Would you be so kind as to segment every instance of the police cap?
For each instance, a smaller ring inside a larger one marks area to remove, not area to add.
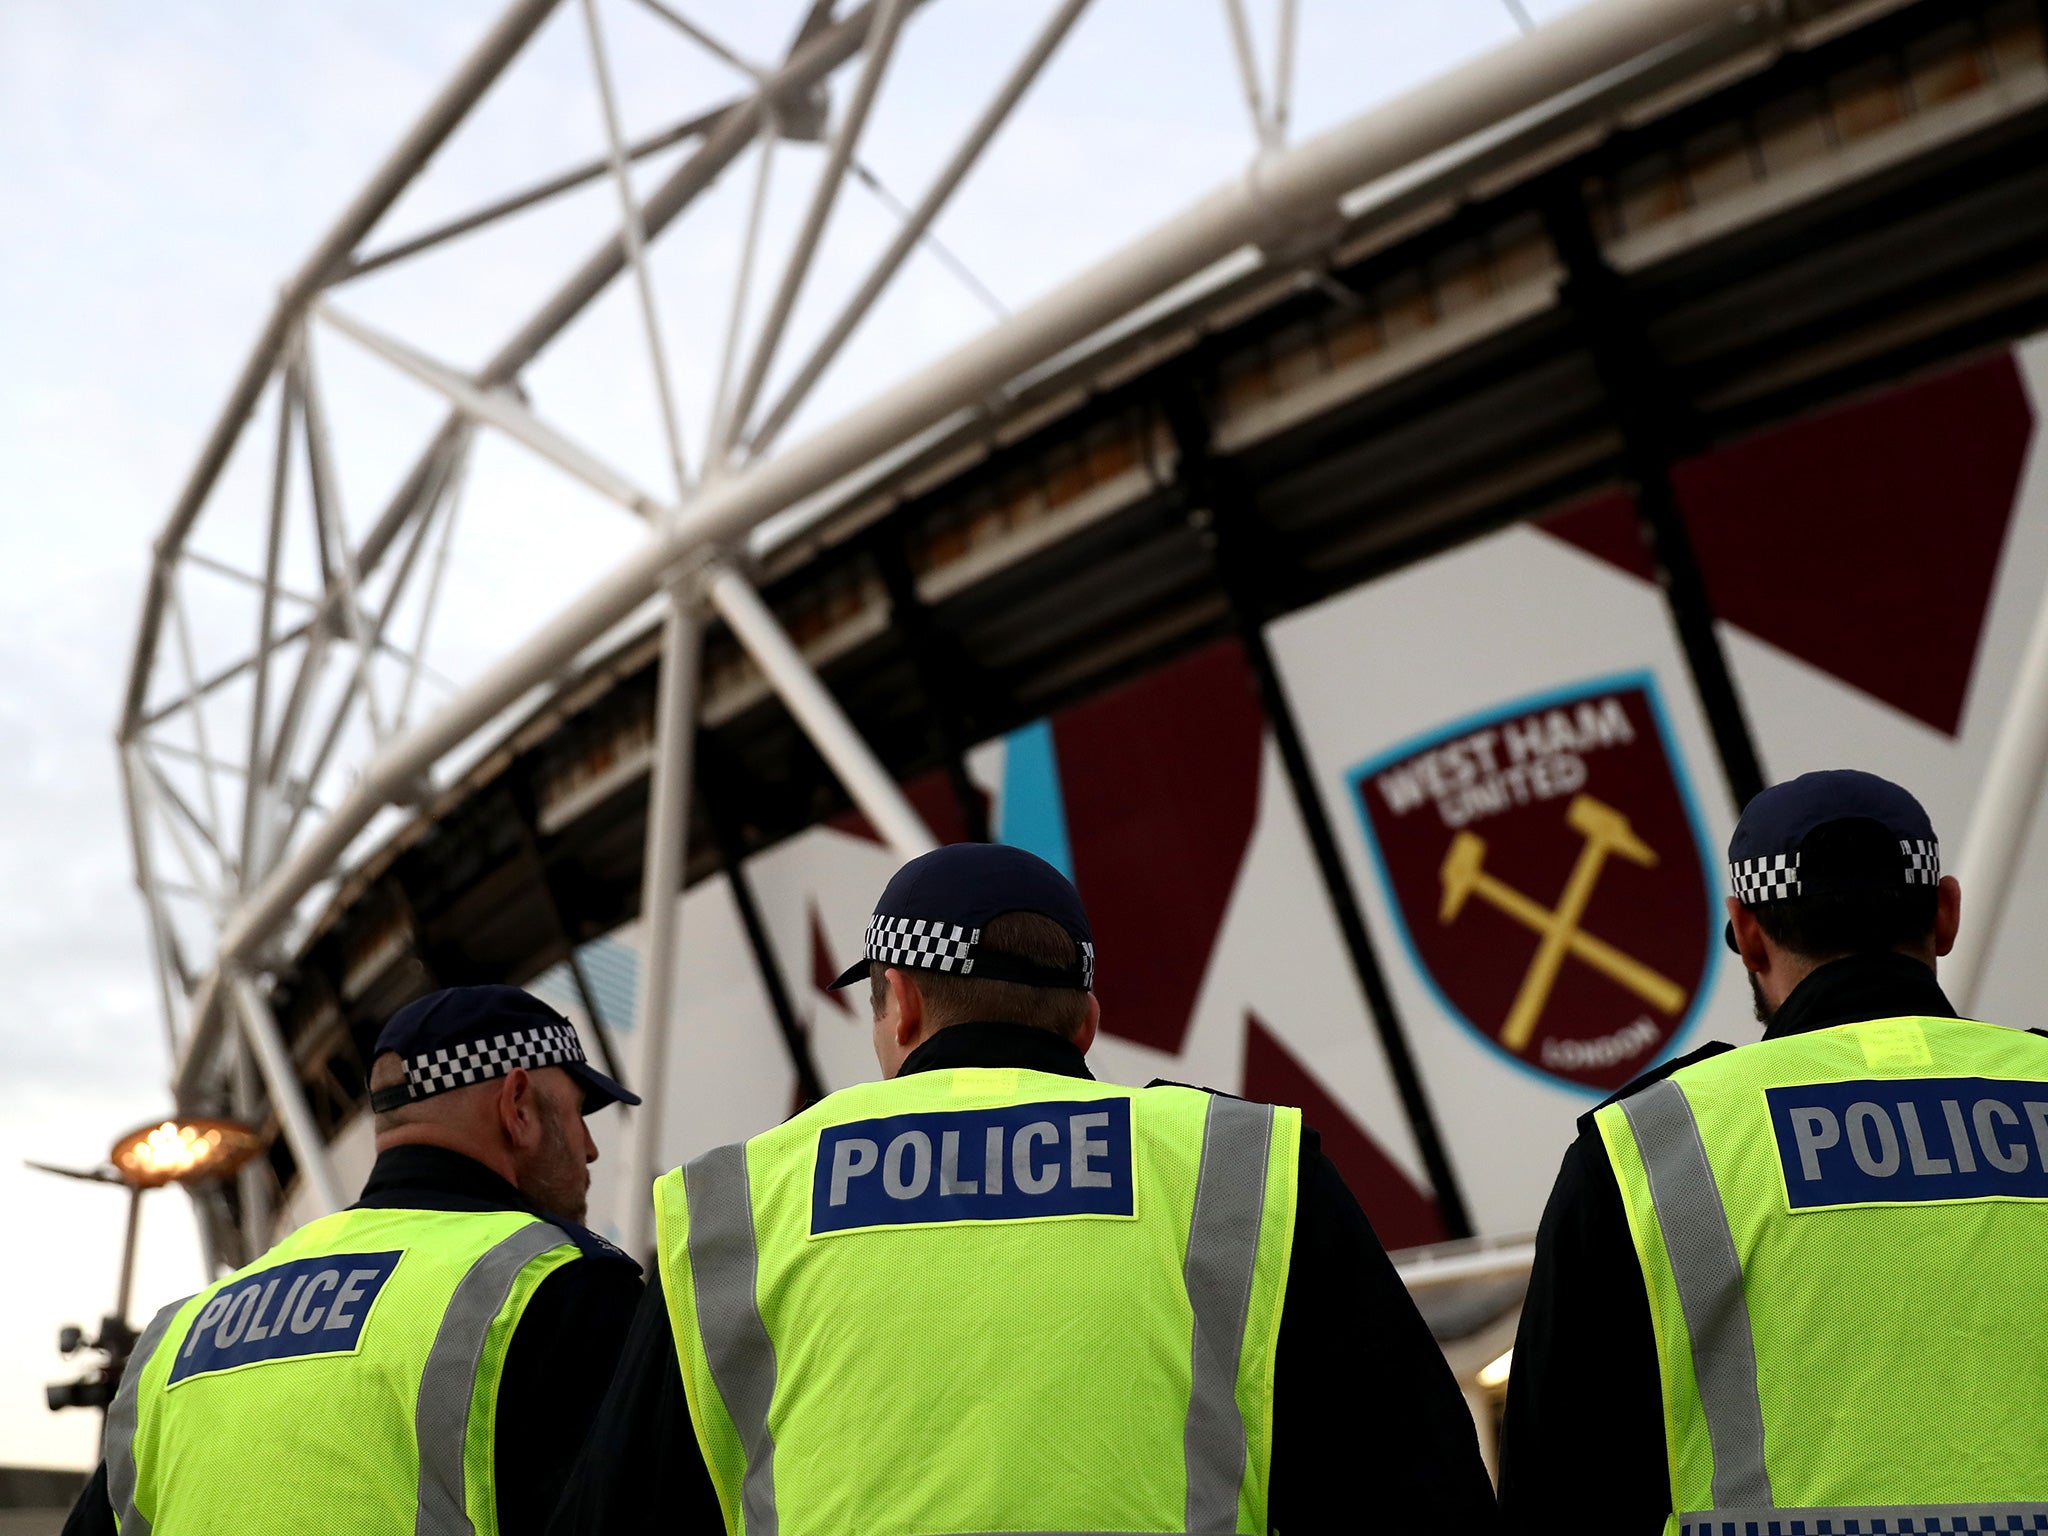
[[[1776,901],[1916,885],[1935,887],[1941,879],[1938,843],[1926,811],[1909,791],[1879,776],[1856,770],[1814,771],[1762,791],[1747,804],[1730,841],[1728,855],[1732,894],[1747,908]],[[1731,923],[1723,931],[1730,950],[1736,948]],[[1830,835],[1815,838],[1824,827]]]
[[[940,848],[907,862],[891,879],[877,903],[866,932],[863,958],[847,968],[831,985],[837,990],[867,978],[871,964],[927,970],[1042,987],[1088,991],[1094,982],[1094,948],[1085,910],[1072,883],[1052,865],[1025,850],[998,844],[961,843]],[[993,918],[1012,912],[1034,913],[1058,924],[1075,943],[1078,959],[1068,967],[1051,967],[982,946],[982,931]]]
[[[373,1057],[392,1051],[401,1057],[405,1080],[372,1093],[372,1109],[383,1113],[456,1088],[508,1075],[512,1070],[560,1067],[581,1086],[585,1115],[616,1101],[635,1106],[642,1100],[587,1063],[575,1025],[539,999],[509,984],[446,988],[415,1000],[393,1014],[378,1035]]]

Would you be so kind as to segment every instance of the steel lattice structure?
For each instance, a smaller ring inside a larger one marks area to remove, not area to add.
[[[930,834],[748,580],[762,524],[1010,391],[1053,360],[1188,280],[1230,264],[1314,273],[1341,198],[1682,41],[1755,38],[1772,9],[1723,0],[1601,0],[1399,100],[1298,144],[1288,142],[1296,6],[1281,2],[1265,70],[1242,0],[1221,6],[1257,148],[1244,171],[1178,217],[916,374],[791,442],[805,407],[1086,10],[1086,0],[1053,0],[1024,48],[805,356],[792,361],[791,319],[814,277],[835,204],[849,179],[872,180],[860,144],[918,0],[809,4],[779,62],[750,62],[664,0],[638,1],[747,82],[727,100],[687,103],[670,127],[636,138],[625,133],[599,0],[576,0],[605,154],[416,235],[379,242],[386,216],[557,8],[558,0],[514,0],[285,287],[156,545],[118,737],[137,877],[145,901],[181,1105],[273,1111],[319,1207],[343,1204],[266,990],[320,902],[400,808],[431,800],[437,769],[652,602],[664,632],[643,906],[652,933],[667,932],[682,876],[700,629],[713,614],[732,632],[875,826],[904,855],[929,846]],[[512,440],[641,523],[638,546],[599,581],[461,685],[436,690],[427,661],[469,463],[482,432]],[[560,196],[609,182],[617,213],[608,236],[480,365],[461,369],[360,316],[345,289]],[[530,408],[521,375],[614,287],[630,294],[668,482],[651,490]],[[664,318],[671,309],[648,253],[729,175],[748,178],[743,245],[701,429],[686,423]],[[445,402],[445,414],[380,506],[344,509],[348,441],[331,426],[326,377],[331,347],[353,347]],[[659,943],[643,958],[640,1159],[652,1161],[673,956]],[[202,661],[195,583],[226,582],[254,596],[254,634]],[[800,145],[817,164],[800,220],[777,251],[763,217],[780,160]],[[223,472],[264,411],[275,426],[253,508]],[[678,155],[650,193],[635,189],[634,165]],[[245,556],[223,560],[199,536],[217,525]],[[317,577],[303,588],[287,572],[292,547]]]

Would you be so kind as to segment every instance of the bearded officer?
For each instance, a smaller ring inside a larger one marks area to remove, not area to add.
[[[888,883],[869,926],[865,957],[835,983],[870,982],[882,1082],[844,1089],[750,1142],[711,1151],[656,1184],[660,1266],[558,1517],[557,1532],[714,1531],[844,1536],[865,1532],[1491,1530],[1495,1511],[1471,1420],[1444,1360],[1355,1202],[1294,1111],[1166,1084],[1137,1091],[1094,1080],[1083,1059],[1099,1028],[1090,927],[1075,890],[1052,866],[1019,849],[968,843],[912,860]]]
[[[1923,808],[1902,788],[1864,772],[1813,773],[1763,792],[1746,807],[1731,842],[1727,940],[1747,968],[1765,1038],[1736,1050],[1717,1043],[1639,1079],[1581,1121],[1539,1230],[1535,1268],[1513,1358],[1501,1469],[1504,1524],[1517,1531],[1708,1536],[1708,1532],[2048,1530],[2048,1438],[2038,1409],[2048,1380],[2048,1038],[1957,1018],[1934,974],[1959,929],[1958,882],[1941,876],[1936,838]]]
[[[532,1533],[542,1528],[608,1380],[642,1288],[637,1264],[581,1226],[595,1151],[583,1116],[609,1103],[640,1101],[586,1063],[574,1026],[533,996],[507,985],[438,991],[399,1010],[379,1034],[371,1077],[378,1157],[361,1199],[348,1210],[308,1223],[247,1268],[160,1312],[141,1338],[106,1424],[106,1459],[74,1512],[66,1532],[220,1532]]]

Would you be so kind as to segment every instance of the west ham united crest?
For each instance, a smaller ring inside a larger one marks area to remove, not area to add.
[[[1450,1013],[1520,1064],[1588,1089],[1612,1090],[1660,1059],[1704,1003],[1711,980],[1714,896],[1706,872],[1712,867],[1680,760],[1671,747],[1653,677],[1637,673],[1524,700],[1451,725],[1354,769],[1349,777],[1366,833],[1413,958]]]

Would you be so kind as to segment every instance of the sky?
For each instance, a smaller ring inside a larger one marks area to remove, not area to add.
[[[4,0],[0,14],[0,713],[0,1206],[20,1244],[0,1273],[0,1465],[86,1466],[95,1455],[97,1415],[46,1411],[41,1388],[76,1373],[54,1350],[60,1324],[92,1325],[113,1300],[123,1195],[23,1169],[23,1158],[90,1167],[121,1132],[164,1113],[169,1056],[136,897],[112,746],[152,543],[281,285],[496,14],[494,0],[239,0]],[[938,236],[1005,309],[1018,309],[1242,169],[1254,146],[1221,4],[1210,0],[1097,0],[937,227]],[[433,677],[460,682],[566,602],[643,535],[634,523],[502,441],[480,448],[434,629]],[[463,367],[476,364],[593,245],[617,212],[603,183],[505,229],[341,291],[336,303]],[[566,3],[381,229],[396,238],[594,154],[603,146],[578,6]],[[898,200],[912,201],[1042,17],[1050,0],[939,0],[910,23],[861,149],[864,163]],[[1294,111],[1297,135],[1340,121],[1516,35],[1503,0],[1302,0]],[[632,297],[621,286],[525,376],[539,413],[653,488],[670,476]],[[693,464],[712,408],[754,161],[746,159],[653,253],[661,326]],[[793,426],[787,441],[956,345],[990,321],[987,300],[927,253],[917,255]],[[317,339],[343,465],[343,500],[360,519],[402,470],[439,407],[330,335]],[[734,92],[742,79],[630,0],[598,0],[630,137]],[[887,206],[863,187],[845,189],[772,382],[804,354],[895,226]],[[145,1198],[134,1320],[205,1282],[185,1197],[167,1190]],[[260,412],[194,543],[247,565],[266,417]],[[792,0],[681,0],[688,15],[753,59],[777,55],[800,9]],[[786,145],[764,221],[767,250],[797,226],[818,149]],[[247,647],[248,619],[229,592],[193,586],[193,624],[200,657]],[[1271,61],[1275,4],[1246,4],[1261,58]],[[1539,24],[1578,2],[1530,0]],[[762,312],[774,266],[755,281],[749,317]],[[420,707],[447,694],[430,678]],[[641,172],[643,191],[673,160]]]

